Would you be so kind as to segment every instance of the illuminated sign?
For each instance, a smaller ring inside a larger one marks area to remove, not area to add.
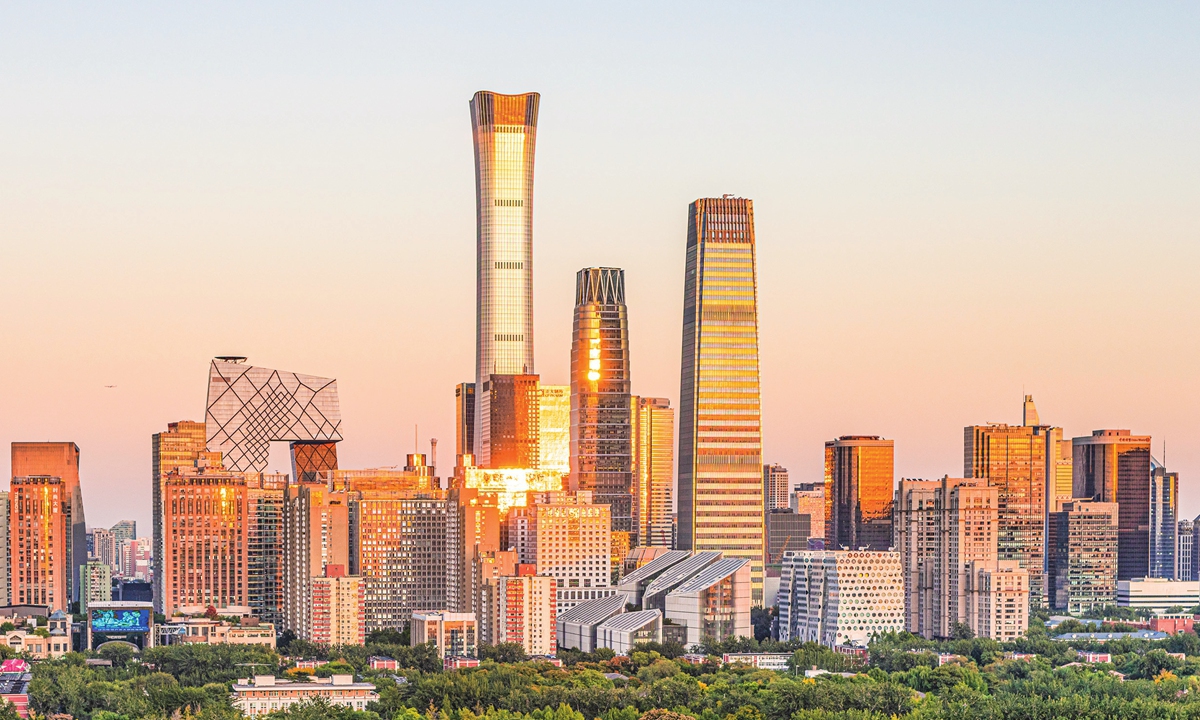
[[[148,608],[93,608],[90,613],[90,622],[93,633],[135,633],[150,632],[151,610]]]

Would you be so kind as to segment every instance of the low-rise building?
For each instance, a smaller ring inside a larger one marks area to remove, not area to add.
[[[225,621],[206,618],[190,618],[164,624],[159,634],[171,643],[200,644],[261,645],[276,648],[276,632],[274,624],[258,622],[256,618],[243,618],[240,624],[232,624]]]
[[[743,663],[759,669],[782,671],[788,670],[788,663],[792,654],[784,653],[727,653],[722,656],[722,663],[726,665],[737,663]]]
[[[1131,632],[1114,632],[1066,633],[1055,636],[1054,640],[1065,642],[1090,642],[1103,643],[1108,641],[1125,639],[1155,641],[1169,638],[1168,633],[1148,630],[1140,630]]]
[[[638,643],[649,642],[662,643],[662,614],[657,610],[644,610],[617,614],[599,625],[596,630],[596,646],[610,648],[618,655],[628,655]]]
[[[27,671],[19,672],[0,672],[0,703],[9,702],[19,717],[24,718],[29,718],[29,700],[28,687],[32,679],[32,674]]]
[[[1176,581],[1160,578],[1140,578],[1129,580],[1120,580],[1117,584],[1117,605],[1124,607],[1149,609],[1163,613],[1173,607],[1180,607],[1190,609],[1200,603],[1200,581]]]
[[[413,613],[410,626],[410,643],[414,647],[433,641],[439,657],[443,659],[450,656],[477,657],[478,630],[475,613],[455,613],[444,611],[423,613]]]
[[[817,642],[830,647],[853,645],[865,647],[873,635],[904,631],[904,574],[898,552],[854,550],[842,551],[819,550],[785,554],[779,594],[778,634],[781,642],[795,639]]]
[[[384,656],[372,656],[368,658],[368,665],[373,670],[397,670],[399,666],[397,661],[392,658]]]
[[[240,679],[232,685],[233,706],[247,716],[261,716],[287,709],[294,704],[321,699],[333,705],[360,711],[365,710],[368,704],[379,699],[373,683],[355,682],[353,675],[334,675],[329,678],[316,678],[309,682],[294,682],[265,675],[246,679]]]
[[[668,593],[665,599],[665,616],[675,624],[687,627],[688,646],[700,644],[706,637],[721,641],[738,637],[752,637],[750,618],[751,611],[750,562],[743,558],[725,558],[714,563]]]
[[[618,594],[603,597],[581,603],[557,615],[556,621],[558,642],[562,647],[590,653],[597,648],[597,627],[614,616],[624,612],[625,604],[625,596]]]
[[[1149,619],[1149,629],[1153,631],[1165,632],[1170,635],[1174,635],[1182,632],[1189,633],[1193,631],[1194,623],[1194,616],[1189,613],[1165,613]]]

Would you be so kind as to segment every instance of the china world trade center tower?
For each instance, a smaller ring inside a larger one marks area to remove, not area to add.
[[[721,551],[728,557],[746,558],[751,564],[752,603],[763,605],[764,526],[759,365],[756,300],[755,241],[752,200],[727,196],[697,200],[690,206],[687,238],[679,424],[678,499],[678,550]]]
[[[534,374],[532,291],[532,214],[534,162],[539,94],[506,95],[480,90],[470,102],[475,158],[477,199],[477,353],[476,386],[477,398],[487,394],[490,375],[529,375]],[[489,436],[482,429],[485,403],[476,402],[474,439],[477,446]],[[488,456],[487,447],[474,449],[485,460]]]

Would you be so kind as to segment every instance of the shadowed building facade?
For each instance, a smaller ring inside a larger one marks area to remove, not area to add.
[[[630,366],[623,270],[615,268],[586,268],[578,272],[570,359],[571,397],[571,478],[571,490],[590,490],[596,503],[610,506],[613,532],[633,533],[632,434],[630,407]]]
[[[687,550],[716,551],[749,561],[752,604],[763,605],[764,512],[763,508],[761,422],[753,204],[750,199],[726,197],[698,199],[689,206],[686,255],[679,421],[677,548]]]
[[[1073,438],[1074,471],[1073,476],[1075,497],[1118,504],[1118,534],[1117,581],[1148,577],[1150,573],[1151,473],[1150,436],[1134,436],[1127,430],[1097,430],[1090,436]]]
[[[485,385],[491,375],[526,375],[534,373],[532,241],[533,178],[539,96],[536,92],[510,96],[481,90],[469,101],[475,154],[477,205],[477,345],[475,388],[481,395],[475,409],[475,450],[480,466],[491,468],[482,394],[487,392]]]
[[[855,436],[847,435],[825,443],[825,457],[826,539],[831,549],[887,551],[893,544],[893,529],[894,441],[874,436]]]

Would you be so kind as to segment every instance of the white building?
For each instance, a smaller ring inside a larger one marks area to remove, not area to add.
[[[593,504],[591,492],[582,491],[577,493],[553,492],[530,495],[535,504],[527,508],[514,508],[510,515],[510,531],[514,534],[520,562],[536,565],[538,575],[552,577],[557,580],[557,613],[561,613],[581,602],[615,594],[615,588],[610,587],[611,569],[611,517],[608,505]],[[526,542],[522,543],[521,533],[527,534]]]
[[[331,704],[361,711],[366,709],[367,704],[379,700],[374,684],[354,681],[353,675],[334,675],[330,678],[315,678],[310,682],[293,682],[266,675],[245,679],[239,679],[232,687],[234,707],[247,716],[265,715],[285,709],[296,703],[307,702],[320,698]]]
[[[496,583],[494,621],[496,643],[520,643],[528,656],[554,656],[557,650],[556,597],[556,580],[550,577],[525,575],[516,577],[500,577]]]
[[[899,553],[888,551],[825,551],[788,552],[784,557],[779,594],[779,640],[784,641],[795,639],[818,642],[827,646],[852,645],[865,646],[874,634],[904,631],[904,576]]]
[[[699,644],[706,638],[713,638],[719,641],[739,637],[753,637],[750,620],[751,608],[751,565],[745,558],[727,558],[714,563],[667,594],[665,600],[665,617],[674,623],[687,626],[687,646]]]
[[[596,630],[596,646],[610,648],[618,655],[628,655],[636,644],[644,642],[662,643],[662,614],[657,610],[645,610],[618,614],[600,624]]]
[[[1145,608],[1162,612],[1172,607],[1178,606],[1188,610],[1200,603],[1200,581],[1176,581],[1160,578],[1143,578],[1128,580],[1119,580],[1117,584],[1117,604],[1122,607]]]
[[[1029,573],[1019,566],[1019,561],[997,561],[994,566],[975,570],[971,578],[975,582],[968,600],[976,606],[967,608],[975,620],[970,624],[977,637],[985,637],[1004,642],[1016,640],[1024,635],[1028,627],[1029,589]]]
[[[625,600],[623,595],[617,594],[583,602],[559,614],[556,621],[558,642],[561,647],[591,653],[597,648],[597,627],[614,616],[624,612]]]
[[[760,669],[779,671],[789,670],[788,663],[792,656],[790,653],[727,653],[722,656],[722,664],[727,665],[737,663],[742,663]]]

